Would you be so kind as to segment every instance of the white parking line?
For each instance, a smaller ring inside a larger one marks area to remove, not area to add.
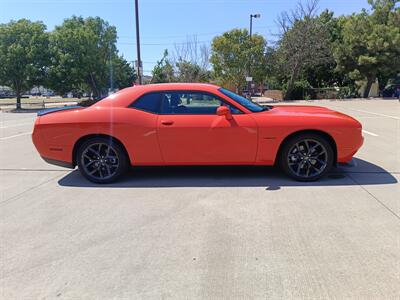
[[[362,130],[363,133],[376,137],[378,137],[378,135],[374,133],[364,130]]]
[[[0,138],[0,140],[6,140],[21,136],[28,135],[32,134],[32,132],[27,132],[19,134],[6,137],[4,137]]]
[[[384,114],[377,113],[363,110],[348,108],[347,109],[355,111],[360,112],[366,113],[379,116],[390,118],[398,120],[400,120],[400,118],[398,117],[388,115]]]

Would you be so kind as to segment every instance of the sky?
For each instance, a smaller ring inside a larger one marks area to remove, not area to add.
[[[290,10],[295,8],[297,0],[143,0],[139,0],[141,47],[141,51],[144,68],[144,73],[149,75],[154,65],[162,56],[164,49],[174,50],[174,44],[184,43],[187,39],[196,36],[198,42],[209,44],[214,36],[235,28],[249,28],[249,14],[261,13],[261,18],[253,20],[253,31],[262,35],[270,42],[274,40],[278,31],[275,21],[281,12]],[[134,61],[136,57],[135,17],[134,0],[0,0],[0,23],[4,23],[22,18],[26,18],[35,21],[43,21],[46,25],[48,30],[52,30],[56,25],[60,25],[65,19],[74,15],[86,17],[93,16],[99,16],[117,28],[118,38],[117,46],[121,54],[129,61]],[[337,15],[350,14],[354,12],[358,12],[363,8],[370,8],[366,0],[320,0],[319,10],[329,9]]]

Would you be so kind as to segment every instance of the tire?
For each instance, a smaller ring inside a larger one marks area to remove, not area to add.
[[[288,139],[284,144],[279,159],[282,170],[290,177],[298,181],[307,182],[316,181],[325,176],[332,169],[334,161],[334,152],[332,146],[326,138],[318,134],[308,133],[310,134],[301,134]]]
[[[78,149],[76,159],[78,167],[82,175],[90,181],[96,183],[104,184],[114,182],[126,172],[128,165],[128,158],[122,146],[114,142],[111,138],[95,137],[96,138],[91,138],[83,142]]]

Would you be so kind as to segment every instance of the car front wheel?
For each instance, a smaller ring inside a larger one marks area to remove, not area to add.
[[[287,175],[299,181],[315,181],[325,176],[332,168],[334,161],[334,152],[329,142],[323,136],[316,134],[303,134],[289,139],[284,145],[280,157],[280,163],[283,170]]]
[[[95,183],[110,183],[118,179],[127,170],[128,160],[122,147],[111,139],[107,138],[99,137],[97,138],[93,138],[83,142],[78,151],[77,156],[77,163],[81,174],[89,180]]]

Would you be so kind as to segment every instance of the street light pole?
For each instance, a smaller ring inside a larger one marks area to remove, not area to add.
[[[138,76],[138,82],[140,85],[143,84],[142,71],[142,65],[140,49],[140,39],[139,20],[139,15],[138,0],[135,0],[135,6],[136,26],[136,38],[137,50],[137,54]]]
[[[250,40],[252,36],[252,24],[253,16],[251,13],[250,18],[250,32],[249,36],[250,34]]]
[[[251,14],[250,17],[250,40],[252,36],[252,19],[255,18],[261,18],[261,14]]]
[[[248,97],[251,98],[251,89],[252,81],[249,80],[251,77],[251,56],[249,59],[248,70]],[[250,41],[251,43],[252,38],[253,22],[253,18],[259,18],[262,16],[259,14],[251,14],[250,17],[250,29],[249,33]]]

